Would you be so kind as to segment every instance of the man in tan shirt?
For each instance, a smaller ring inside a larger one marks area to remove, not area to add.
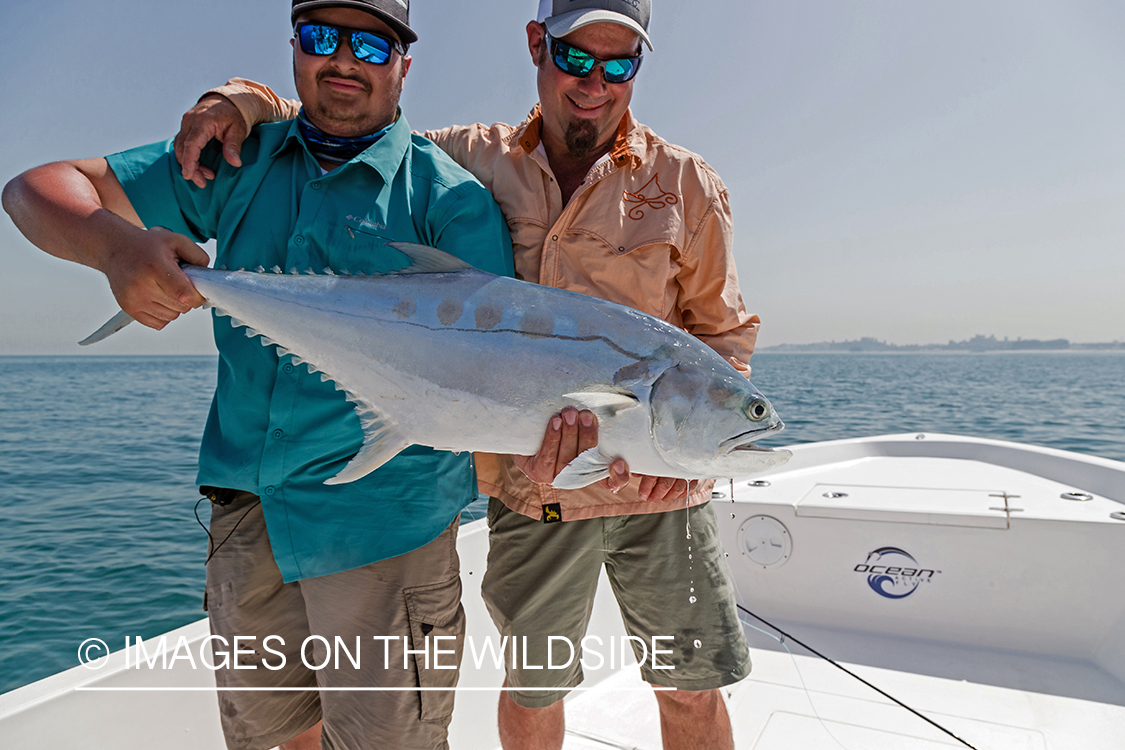
[[[517,277],[629,305],[688,330],[746,375],[760,320],[745,310],[736,279],[728,192],[716,173],[697,155],[665,142],[634,118],[628,107],[644,44],[648,45],[649,0],[541,0],[538,19],[527,24],[528,48],[536,69],[540,101],[521,125],[459,126],[424,133],[491,190],[511,230]],[[664,748],[733,748],[730,721],[718,689],[748,675],[750,658],[737,615],[730,574],[718,537],[708,481],[690,489],[682,479],[630,476],[623,461],[615,461],[610,479],[580,490],[558,491],[548,484],[575,455],[596,443],[596,423],[591,413],[568,410],[549,421],[542,450],[534,457],[477,455],[480,490],[489,494],[490,554],[482,593],[501,634],[529,640],[524,664],[545,664],[548,636],[562,636],[577,646],[584,637],[599,572],[604,564],[629,632],[652,644],[652,637],[672,636],[657,645],[672,651],[642,662],[642,676],[653,685],[679,688],[657,692]],[[227,161],[238,164],[238,147],[252,123],[296,117],[298,107],[259,84],[237,78],[206,96],[186,117],[177,145],[185,177],[202,185],[211,175],[197,163],[199,151],[213,136],[223,142]],[[583,679],[580,660],[567,670],[507,668],[508,677],[498,710],[504,748],[561,748],[564,726],[562,697]]]

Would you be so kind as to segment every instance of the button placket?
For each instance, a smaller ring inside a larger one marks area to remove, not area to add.
[[[578,214],[577,199],[592,188],[609,174],[612,169],[612,164],[604,165],[609,171],[600,163],[592,168],[564,208],[557,221],[549,229],[550,239],[544,243],[544,250],[541,257],[539,283],[551,286],[559,286],[560,278],[559,270],[561,259],[558,247],[560,238],[573,223]],[[550,266],[551,272],[547,272]]]
[[[315,235],[310,237],[310,231],[329,192],[329,185],[322,179],[315,179],[306,183],[306,189],[302,191],[292,235],[288,247],[285,269],[294,268],[302,269],[314,265],[310,260],[315,243]]]

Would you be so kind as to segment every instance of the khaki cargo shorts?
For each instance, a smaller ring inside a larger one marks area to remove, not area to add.
[[[264,750],[289,740],[323,719],[322,747],[326,750],[381,748],[439,750],[447,748],[447,731],[455,698],[452,690],[417,691],[417,687],[455,688],[466,629],[456,548],[457,518],[437,539],[414,551],[350,571],[284,584],[273,557],[260,504],[251,493],[238,493],[227,507],[213,505],[210,532],[216,545],[234,531],[207,564],[207,602],[212,634],[225,640],[212,642],[216,664],[222,665],[224,650],[232,660],[238,635],[238,670],[233,663],[215,672],[218,688],[313,688],[293,691],[219,691],[218,696],[223,730],[230,750]],[[404,688],[391,691],[349,691],[356,687]],[[404,656],[404,647],[420,653]],[[422,650],[429,650],[429,668]]]
[[[517,655],[504,661],[512,699],[521,706],[535,708],[551,705],[583,680],[583,668],[620,670],[622,645],[585,639],[600,571],[603,564],[621,611],[629,641],[644,680],[654,685],[695,691],[719,688],[742,679],[750,673],[750,656],[736,608],[731,574],[720,542],[715,515],[710,503],[684,510],[547,523],[514,512],[493,497],[489,505],[490,544],[487,569],[482,585],[484,600],[501,635],[516,639]],[[575,657],[566,665],[572,647]]]

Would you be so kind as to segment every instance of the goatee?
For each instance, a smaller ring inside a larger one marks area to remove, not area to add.
[[[585,157],[595,150],[598,145],[598,133],[596,125],[590,120],[572,120],[567,126],[564,136],[564,142],[570,154],[576,157]]]

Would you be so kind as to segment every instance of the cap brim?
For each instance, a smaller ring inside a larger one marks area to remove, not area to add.
[[[598,9],[596,10],[579,10],[547,18],[544,23],[551,35],[557,38],[563,37],[582,27],[595,23],[609,22],[624,26],[637,33],[651,51],[653,46],[645,30],[633,19],[625,15],[612,11]]]
[[[346,0],[312,0],[302,3],[292,11],[291,21],[295,22],[298,15],[319,8],[338,7],[354,8],[368,13],[383,21],[394,30],[404,44],[411,44],[417,41],[418,37],[416,33],[407,26],[390,16],[380,12],[369,4],[361,2],[350,2]]]

